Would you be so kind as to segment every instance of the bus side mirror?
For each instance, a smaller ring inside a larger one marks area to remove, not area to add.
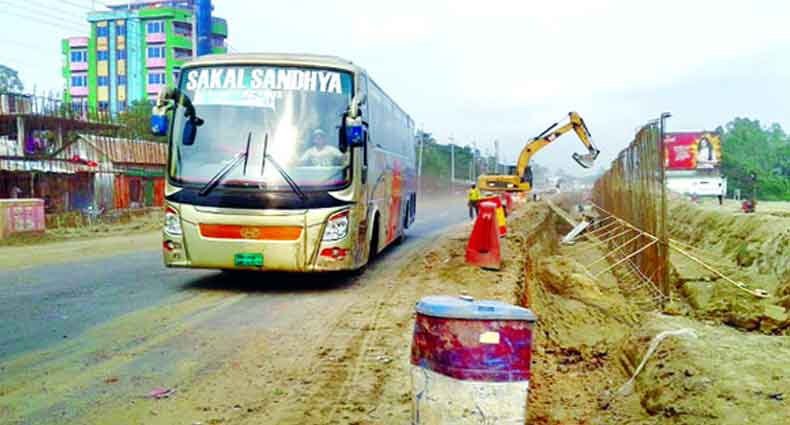
[[[155,136],[166,136],[169,126],[169,121],[167,115],[160,115],[152,114],[151,119],[151,133]]]
[[[367,140],[367,129],[366,124],[362,121],[361,117],[351,118],[349,113],[343,114],[342,122],[339,133],[339,150],[344,153],[348,151],[349,148],[359,147],[364,146]]]
[[[182,144],[188,146],[194,145],[195,141],[197,132],[197,128],[203,124],[203,120],[197,117],[192,116],[188,116],[185,121],[182,134]]]
[[[169,124],[168,113],[173,109],[177,95],[177,90],[165,87],[158,93],[155,105],[152,110],[151,123],[151,131],[154,136],[162,136],[166,135],[169,128]]]
[[[357,147],[361,147],[365,145],[367,138],[367,126],[362,122],[361,117],[354,119],[347,119],[345,127],[345,145],[352,148]]]
[[[187,118],[184,123],[182,134],[182,144],[186,146],[190,146],[194,144],[196,136],[196,127],[191,118]]]

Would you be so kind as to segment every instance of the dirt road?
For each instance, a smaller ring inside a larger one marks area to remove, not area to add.
[[[405,313],[402,324],[406,325],[414,300],[403,294],[393,297],[393,288],[402,286],[401,273],[439,235],[455,223],[465,223],[466,210],[462,200],[421,205],[421,214],[404,243],[389,250],[362,275],[297,276],[276,274],[226,275],[211,271],[168,270],[161,266],[158,234],[151,234],[3,249],[7,255],[0,271],[3,292],[0,296],[0,317],[15,318],[0,323],[0,422],[16,424],[54,423],[211,423],[240,422],[261,423],[262,418],[276,418],[278,423],[304,423],[307,416],[316,424],[348,413],[344,392],[362,388],[351,382],[364,361],[380,364],[383,371],[394,360],[399,347],[378,347],[365,330],[394,329],[398,324],[381,318],[390,305]],[[173,388],[177,393],[167,400],[152,400],[145,397],[155,387]]]

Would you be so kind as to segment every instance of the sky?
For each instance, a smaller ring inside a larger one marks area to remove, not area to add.
[[[305,52],[339,55],[365,67],[375,81],[423,128],[444,144],[452,137],[460,146],[475,143],[483,151],[493,151],[493,140],[500,141],[504,161],[513,162],[526,141],[574,109],[584,118],[601,153],[598,164],[605,166],[628,144],[638,126],[669,111],[668,131],[713,129],[740,115],[790,128],[790,1],[666,0],[659,2],[607,0],[565,0],[560,7],[556,2],[530,0],[510,1],[423,0],[375,1],[279,1],[215,0],[215,14],[229,20],[229,44],[235,52]],[[89,0],[0,0],[4,13],[0,15],[0,63],[18,69],[27,89],[61,89],[60,38],[88,33],[84,17],[93,3]],[[582,171],[570,158],[571,152],[584,152],[574,135],[564,136],[533,157],[540,164],[578,174]]]

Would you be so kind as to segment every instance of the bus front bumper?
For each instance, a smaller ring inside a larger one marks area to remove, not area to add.
[[[340,241],[332,242],[322,242],[323,221],[311,226],[301,219],[299,237],[293,240],[232,239],[225,238],[207,237],[199,224],[181,221],[182,234],[176,236],[163,231],[163,260],[166,267],[264,271],[315,272],[352,270],[359,267],[359,258],[355,257],[350,236]],[[292,221],[289,226],[294,227],[297,223]],[[228,222],[239,222],[235,220],[224,220]]]

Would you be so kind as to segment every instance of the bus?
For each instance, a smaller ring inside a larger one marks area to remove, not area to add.
[[[153,134],[167,136],[168,144],[163,235],[163,256],[166,267],[301,272],[360,270],[385,247],[404,238],[416,215],[415,129],[413,120],[381,89],[362,67],[340,57],[302,54],[231,54],[202,56],[183,65],[177,86],[161,90],[155,103],[151,121]]]

